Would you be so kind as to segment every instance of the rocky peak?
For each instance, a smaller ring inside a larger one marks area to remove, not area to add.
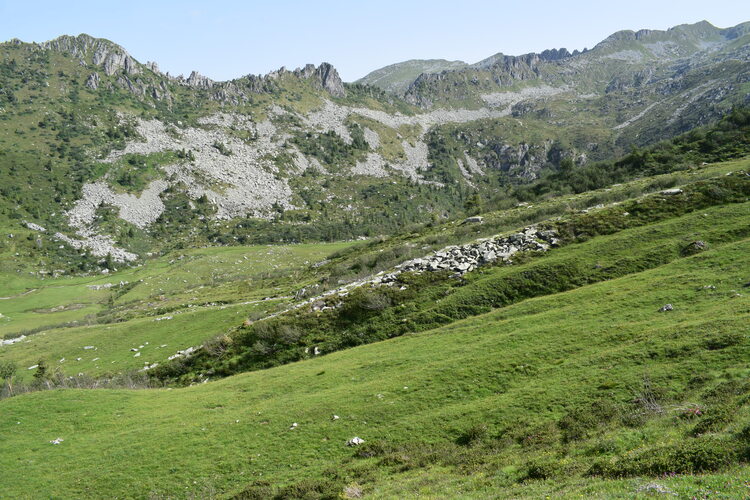
[[[295,69],[293,74],[299,78],[309,79],[313,79],[316,85],[325,90],[334,97],[344,97],[346,94],[343,83],[336,69],[329,63],[323,62],[317,68],[312,64],[308,64],[302,69]]]
[[[210,88],[214,85],[214,81],[196,71],[192,71],[188,78],[183,82],[189,86],[201,88]]]
[[[106,74],[110,76],[121,70],[130,75],[138,74],[140,70],[140,64],[126,52],[124,48],[106,39],[96,38],[86,34],[75,36],[64,35],[40,45],[44,48],[69,53],[85,62],[90,56],[90,63],[103,68]]]
[[[319,80],[323,88],[335,97],[344,97],[346,93],[341,79],[336,69],[331,64],[324,62],[315,70],[315,75]]]
[[[546,61],[553,61],[565,59],[575,54],[571,54],[566,48],[561,48],[559,49],[551,49],[545,50],[539,54],[539,59]]]

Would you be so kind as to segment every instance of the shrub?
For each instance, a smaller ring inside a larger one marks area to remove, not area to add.
[[[520,430],[514,433],[514,439],[523,446],[532,448],[537,447],[543,447],[550,446],[557,442],[560,438],[560,430],[556,424],[550,422],[531,426],[527,426]]]
[[[590,431],[601,425],[610,421],[620,413],[618,407],[609,400],[600,399],[594,401],[587,405],[570,409],[567,414],[560,419],[558,426],[563,434],[563,442],[569,442],[582,439],[588,436]]]
[[[709,350],[718,350],[741,344],[745,339],[745,334],[741,332],[725,332],[709,338],[704,343],[704,347]]]
[[[5,380],[12,379],[15,374],[17,370],[17,366],[13,363],[9,361],[0,362],[0,379]]]
[[[344,486],[334,481],[327,479],[306,479],[282,488],[272,497],[275,500],[335,500],[339,499]]]
[[[737,413],[737,407],[732,404],[722,404],[703,411],[703,415],[699,422],[692,429],[691,434],[695,436],[710,432],[715,432],[723,429],[733,421]]]
[[[614,461],[602,460],[593,464],[589,469],[588,474],[607,477],[626,477],[640,475],[656,476],[666,474],[687,474],[717,471],[734,463],[739,457],[737,446],[731,442],[715,438],[704,437],[696,439],[690,439],[670,445],[645,449],[636,454],[620,458]]]
[[[742,428],[737,434],[737,438],[746,445],[750,445],[750,424]]]
[[[472,425],[462,432],[456,442],[461,445],[467,446],[476,444],[487,438],[488,434],[488,428],[485,424],[480,423]]]
[[[540,480],[560,477],[566,474],[568,468],[565,460],[551,456],[545,454],[545,456],[533,459],[526,463],[525,470],[522,480]]]
[[[274,490],[270,482],[266,481],[255,481],[255,482],[247,486],[244,490],[232,497],[232,500],[265,500],[273,497]]]
[[[716,404],[725,403],[730,401],[739,396],[746,395],[750,390],[750,381],[729,380],[721,383],[703,393],[703,398],[707,403]]]
[[[204,343],[204,349],[208,354],[217,358],[221,358],[225,356],[233,343],[233,338],[226,334],[222,334],[210,339]]]

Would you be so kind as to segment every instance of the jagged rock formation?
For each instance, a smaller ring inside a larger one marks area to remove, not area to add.
[[[318,87],[324,89],[333,97],[344,97],[346,93],[343,83],[336,69],[329,63],[323,62],[320,66],[316,67],[311,64],[306,65],[303,69],[297,69],[292,73],[296,76],[307,79],[312,79]]]
[[[192,71],[188,78],[184,82],[189,86],[201,88],[210,88],[215,84],[212,80],[202,75],[196,71]]]
[[[104,39],[95,38],[85,34],[81,34],[76,37],[65,35],[44,43],[42,47],[72,54],[84,62],[89,56],[93,65],[102,67],[106,75],[111,76],[121,70],[130,75],[137,75],[140,71],[140,64],[121,47],[114,43]]]

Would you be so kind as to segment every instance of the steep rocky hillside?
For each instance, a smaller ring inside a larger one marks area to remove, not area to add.
[[[449,218],[471,212],[514,186],[529,184],[570,165],[575,170],[716,119],[750,96],[748,24],[724,30],[702,23],[660,32],[618,32],[591,50],[572,54],[561,50],[516,57],[497,55],[469,67],[420,75],[400,97],[369,85],[343,83],[329,63],[217,83],[195,72],[187,77],[162,74],[155,63],[140,63],[115,43],[85,35],[61,37],[40,45],[13,40],[0,46],[0,221],[10,235],[22,227],[34,229],[33,243],[6,267],[58,273],[109,267],[181,246],[340,239],[386,233],[432,217]],[[381,74],[388,78],[420,68],[445,68],[442,61],[396,65]]]

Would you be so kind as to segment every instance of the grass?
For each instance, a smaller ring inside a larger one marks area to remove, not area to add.
[[[119,125],[115,112],[195,126],[198,117],[224,107],[190,88],[168,82],[173,106],[119,90],[94,94],[81,86],[90,72],[70,56],[3,45],[20,64],[3,62],[0,73],[17,100],[0,119],[0,336],[30,335],[22,343],[0,347],[0,369],[9,361],[19,367],[18,384],[31,384],[40,357],[63,376],[105,377],[165,361],[175,351],[239,329],[245,318],[260,318],[287,306],[300,288],[315,283],[325,289],[441,247],[547,220],[569,230],[567,245],[542,256],[520,256],[516,266],[485,268],[460,281],[413,278],[404,294],[394,291],[395,306],[358,316],[307,314],[297,357],[262,362],[302,361],[219,379],[220,375],[265,365],[241,366],[224,351],[191,374],[206,384],[150,390],[50,390],[0,400],[0,497],[169,497],[310,498],[367,495],[380,498],[638,497],[654,495],[649,483],[684,497],[748,496],[750,433],[748,258],[750,250],[747,191],[721,191],[724,173],[749,168],[750,158],[701,167],[698,152],[679,165],[689,170],[641,179],[578,195],[551,197],[575,189],[573,184],[534,197],[530,207],[499,192],[481,226],[424,220],[425,211],[456,217],[471,194],[454,162],[465,152],[478,159],[507,143],[542,142],[552,137],[580,152],[597,143],[590,160],[624,148],[634,140],[649,142],[668,133],[653,116],[617,137],[610,127],[634,114],[627,92],[569,102],[564,94],[511,118],[435,128],[430,174],[446,181],[446,190],[397,180],[311,174],[292,179],[301,211],[281,215],[279,224],[251,219],[211,222],[207,205],[190,212],[185,194],[169,193],[164,219],[148,233],[107,218],[122,245],[142,253],[213,243],[338,239],[408,227],[404,232],[362,243],[183,249],[110,274],[51,278],[53,272],[88,273],[102,265],[23,227],[23,220],[39,222],[53,232],[66,226],[63,213],[79,195],[80,185],[105,173],[92,161],[133,138],[132,126]],[[319,108],[323,94],[287,73],[235,109],[262,121],[271,102],[302,113]],[[159,165],[178,161],[174,153],[122,157],[108,174],[119,190],[138,192],[160,175]],[[354,116],[351,120],[380,133],[380,152],[391,162],[403,156],[402,140],[413,141],[419,131],[405,126],[397,130]],[[349,86],[349,96],[336,102],[411,114],[417,109],[362,87]],[[643,195],[703,179],[718,189],[691,207],[686,195],[661,202]],[[350,151],[332,137],[318,139],[330,161],[359,159],[365,149]],[[499,169],[488,168],[485,179],[475,179],[482,194],[494,193],[509,181]],[[478,106],[478,92],[455,96],[446,88],[444,104]],[[687,257],[681,250],[696,238],[708,242],[709,250]],[[365,338],[369,341],[401,337],[345,350],[341,339]],[[704,158],[738,157],[743,141],[729,141],[732,154]],[[367,441],[357,450],[344,445],[354,435]],[[622,205],[581,214],[582,209],[615,202]],[[325,357],[302,353],[304,347],[322,347]],[[138,77],[152,85],[160,80],[146,71]],[[283,134],[294,124],[275,120]],[[113,288],[94,290],[89,286],[115,283]],[[657,312],[667,302],[674,311]]]
[[[340,492],[353,482],[376,497],[402,497],[414,492],[430,497],[603,496],[632,497],[640,485],[655,481],[646,477],[606,480],[589,475],[592,449],[600,450],[596,459],[616,459],[661,447],[705,439],[689,437],[695,422],[679,419],[674,409],[689,403],[711,405],[710,390],[727,381],[743,382],[750,373],[747,324],[750,319],[750,300],[740,287],[749,279],[750,239],[716,243],[710,250],[631,275],[529,300],[432,330],[263,371],[248,373],[185,389],[136,391],[110,390],[67,390],[35,393],[1,401],[0,429],[6,437],[0,445],[0,471],[10,471],[22,464],[24,474],[3,474],[4,494],[15,498],[34,495],[74,497],[121,496],[215,496],[267,488],[258,479],[288,486],[287,493],[319,491],[326,484]],[[717,488],[729,495],[744,491],[748,467],[739,466],[714,475],[680,475],[656,481],[687,496]],[[582,438],[563,443],[559,424],[570,412],[603,398],[618,404],[620,415],[602,425],[586,429]],[[617,422],[635,411],[634,395],[642,391],[647,378],[665,412],[650,414],[634,428]],[[549,454],[570,469],[546,480],[523,479],[531,464]],[[732,437],[750,422],[746,401],[732,396],[738,411],[726,428],[711,434],[717,438]],[[362,459],[343,443],[355,435],[387,450]],[[515,438],[543,425],[551,426],[549,443],[527,447]],[[454,445],[467,430],[478,423],[486,427],[486,437],[478,445]],[[392,455],[386,448],[406,446],[410,456]],[[737,337],[726,345],[710,341],[728,334]],[[668,302],[674,304],[674,311],[659,314],[658,308]],[[718,225],[722,218],[718,211],[708,214]],[[58,447],[47,442],[58,437],[65,439]]]
[[[144,265],[101,276],[36,279],[8,275],[8,298],[0,301],[0,335],[9,338],[24,334],[29,336],[24,342],[0,348],[0,360],[18,362],[22,369],[21,378],[31,377],[24,369],[43,357],[70,375],[82,373],[95,376],[141,368],[145,361],[161,362],[178,350],[197,344],[242,323],[246,317],[270,312],[287,302],[292,294],[309,279],[309,266],[324,259],[328,254],[347,248],[349,242],[330,244],[312,244],[191,249],[150,260]],[[149,357],[134,358],[130,348],[146,343],[154,350]],[[90,287],[114,283],[112,288],[95,290]],[[97,350],[83,350],[93,344]],[[169,316],[174,319],[154,321]]]

